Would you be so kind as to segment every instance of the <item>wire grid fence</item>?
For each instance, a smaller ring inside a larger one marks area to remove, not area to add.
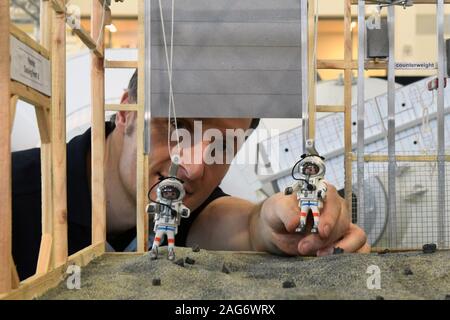
[[[438,199],[438,165],[436,161],[431,162],[396,162],[397,170],[395,186],[396,190],[395,198],[396,202],[394,214],[390,216],[388,208],[389,198],[394,195],[389,192],[388,181],[388,162],[366,162],[364,166],[364,212],[357,212],[357,200],[354,199],[353,207],[356,214],[356,223],[365,230],[369,242],[374,249],[420,249],[424,244],[431,243],[437,244],[439,249],[450,249],[450,210],[448,210],[450,203],[450,163],[446,162],[446,190],[444,199]],[[439,217],[438,210],[439,201],[445,201],[446,211],[444,216]],[[354,162],[354,178],[356,182],[356,162]]]

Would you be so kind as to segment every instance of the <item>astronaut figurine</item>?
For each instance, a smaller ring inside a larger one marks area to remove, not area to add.
[[[157,259],[159,246],[165,234],[167,236],[168,246],[168,259],[172,261],[175,259],[175,253],[174,249],[175,243],[175,236],[177,233],[181,218],[188,218],[190,215],[190,209],[186,207],[183,203],[185,192],[182,181],[176,178],[179,164],[179,157],[175,156],[169,171],[169,177],[164,179],[158,184],[157,191],[157,200],[152,202],[148,205],[146,210],[148,214],[154,215],[154,229],[155,235],[152,248],[149,254],[151,259]]]
[[[299,202],[299,207],[301,211],[300,216],[300,222],[295,231],[303,234],[306,230],[306,220],[310,209],[313,212],[314,223],[310,233],[318,233],[318,229],[320,218],[320,211],[326,198],[327,186],[324,180],[324,177],[326,169],[323,157],[320,157],[314,147],[314,142],[311,140],[307,140],[307,154],[302,155],[301,160],[297,162],[292,171],[294,174],[294,169],[298,166],[298,171],[300,174],[300,178],[293,177],[298,180],[293,186],[285,189],[285,195],[291,195],[294,191],[297,192],[297,199]]]

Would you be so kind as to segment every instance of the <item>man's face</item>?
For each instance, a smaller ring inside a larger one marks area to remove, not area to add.
[[[232,150],[232,158],[237,153],[238,149],[237,143],[233,144],[231,139],[226,144],[226,129],[235,129],[248,130],[252,119],[178,119],[177,125],[180,130],[190,134],[194,137],[194,128],[201,120],[201,138],[189,141],[183,136],[180,150],[174,141],[170,143],[171,153],[175,154],[179,151],[181,159],[177,177],[184,181],[184,186],[186,193],[183,203],[193,211],[200,206],[220,183],[229,169],[229,163],[213,163],[206,161],[204,155],[210,153],[212,143],[218,139],[205,138],[204,134],[212,129],[218,134],[219,130],[223,136],[223,149]],[[148,159],[149,169],[149,188],[158,183],[160,177],[167,177],[171,163],[168,142],[168,128],[173,132],[175,123],[171,122],[170,129],[167,119],[152,119],[151,128],[151,151]],[[123,185],[130,197],[136,198],[136,133],[136,123],[133,130],[129,130],[124,136],[123,146],[119,163],[119,172]],[[156,200],[156,187],[151,194],[152,199]]]

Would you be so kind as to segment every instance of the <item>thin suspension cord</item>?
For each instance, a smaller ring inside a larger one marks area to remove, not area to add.
[[[178,131],[177,120],[175,110],[175,103],[173,93],[172,75],[173,57],[173,40],[174,18],[174,0],[172,0],[172,18],[171,25],[172,29],[171,31],[172,35],[171,44],[171,58],[169,61],[169,55],[167,46],[167,42],[165,29],[164,22],[163,11],[162,7],[161,0],[159,0],[160,15],[161,19],[161,24],[163,36],[164,47],[165,51],[166,63],[168,69],[169,87],[169,105],[168,128],[168,150],[171,156],[171,150],[170,143],[171,137],[170,133],[171,119],[171,106],[174,112],[175,128],[177,139],[177,148],[179,155],[181,155],[179,143],[179,136]]]

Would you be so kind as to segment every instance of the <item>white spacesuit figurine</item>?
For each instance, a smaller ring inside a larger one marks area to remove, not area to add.
[[[323,202],[326,198],[327,186],[324,180],[325,170],[325,166],[324,159],[318,155],[314,147],[314,142],[308,139],[307,146],[308,154],[302,155],[301,160],[297,162],[292,171],[292,174],[295,180],[299,180],[292,186],[285,189],[285,194],[289,195],[296,191],[300,210],[300,222],[295,231],[303,234],[306,230],[306,221],[310,209],[313,213],[314,223],[310,233],[318,233],[318,229],[320,218],[320,211],[323,206]],[[294,176],[294,171],[298,165],[300,176],[299,178]]]
[[[154,215],[154,229],[155,235],[150,255],[150,259],[157,259],[158,255],[158,248],[165,234],[167,236],[168,246],[168,259],[173,261],[175,258],[175,253],[174,249],[175,245],[175,236],[177,233],[181,218],[188,218],[190,215],[190,209],[186,207],[183,203],[185,192],[182,181],[180,179],[176,178],[179,164],[179,157],[174,157],[169,173],[169,177],[162,179],[157,188],[157,199],[149,204],[146,209],[147,213]],[[150,196],[151,189],[149,193]]]

